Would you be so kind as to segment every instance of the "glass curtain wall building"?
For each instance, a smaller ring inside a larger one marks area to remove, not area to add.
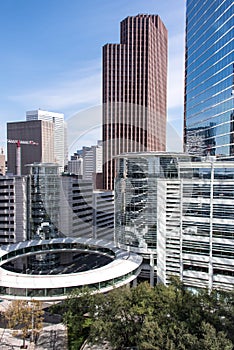
[[[59,236],[58,226],[59,222],[59,214],[58,205],[60,197],[60,184],[58,172],[59,166],[58,164],[48,163],[34,163],[30,165],[27,165],[29,169],[28,184],[28,198],[27,202],[28,208],[28,239],[39,240],[55,238]],[[30,273],[42,272],[44,270],[52,269],[59,266],[60,257],[58,255],[51,253],[40,254],[36,254],[29,257],[25,265]]]
[[[119,171],[116,179],[115,212],[115,239],[118,247],[141,255],[144,258],[140,277],[149,278],[151,283],[157,282],[169,284],[171,275],[178,275],[186,286],[196,288],[221,289],[232,290],[234,286],[234,273],[233,269],[234,247],[233,243],[234,235],[234,162],[216,161],[216,157],[198,157],[195,162],[187,154],[151,152],[124,154],[118,156],[119,164]]]
[[[234,92],[233,88],[234,80],[234,39],[233,35],[234,17],[234,5],[233,0],[187,0],[186,19],[186,47],[185,70],[185,128],[184,132],[186,149],[190,154],[201,155],[211,154],[216,156],[233,158],[234,154],[234,114],[233,110]]]
[[[28,166],[30,175],[28,179],[28,239],[48,239],[58,237],[58,232],[59,216],[58,205],[60,198],[60,182],[58,172],[59,165],[50,163],[35,163]]]

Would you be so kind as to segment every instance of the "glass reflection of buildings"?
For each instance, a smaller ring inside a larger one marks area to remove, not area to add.
[[[234,255],[233,241],[234,237],[234,162],[217,162],[214,157],[200,158],[195,161],[186,154],[145,152],[119,155],[119,171],[116,179],[115,220],[115,239],[118,246],[143,255],[142,277],[150,278],[151,283],[157,281],[167,284],[171,275],[178,275],[187,286],[198,287],[232,289],[234,285],[233,261]]]
[[[191,155],[196,156],[215,155],[215,128],[216,124],[210,123],[209,128],[203,127],[204,128],[194,127],[187,131],[187,137],[186,152],[190,154]]]
[[[201,150],[201,154],[209,154],[221,157],[228,157],[233,159],[234,150],[233,143],[233,53],[234,46],[233,27],[233,22],[234,4],[233,0],[210,0],[206,1],[198,0],[187,0],[186,19],[186,48],[185,71],[185,142],[188,151],[195,155],[196,150],[196,146],[191,149],[191,145],[195,143],[196,137],[198,144],[197,152]],[[201,149],[198,147],[202,143],[203,145]]]
[[[56,164],[50,163],[35,163],[27,166],[29,167],[28,188],[28,199],[27,203],[28,207],[28,239],[34,239],[38,240],[55,238],[59,236],[58,226],[59,222],[59,208],[58,208],[60,196],[60,182],[58,172],[60,167]],[[59,255],[52,254],[48,253],[49,254],[36,254],[29,258],[28,265],[32,270],[36,270],[51,269],[59,264]]]

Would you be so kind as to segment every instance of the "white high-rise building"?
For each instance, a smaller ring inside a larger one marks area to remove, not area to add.
[[[102,173],[102,142],[98,141],[97,145],[94,145],[90,147],[83,147],[83,178],[87,180],[93,180],[93,174]]]
[[[66,124],[64,120],[64,114],[47,111],[39,109],[38,110],[28,111],[26,113],[26,119],[27,121],[38,120],[43,120],[52,122],[54,125],[54,146],[55,162],[59,164],[60,173],[64,170],[64,167],[67,163],[67,153],[68,155],[67,148],[68,150],[67,143],[67,129]]]
[[[67,169],[68,173],[78,175],[83,176],[83,158],[78,156],[73,156],[71,160],[69,162],[68,160],[68,165]]]

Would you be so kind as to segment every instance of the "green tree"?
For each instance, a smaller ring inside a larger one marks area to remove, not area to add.
[[[234,291],[226,292],[228,291],[220,291],[214,290],[210,293],[206,290],[201,290],[199,294],[199,300],[202,307],[202,320],[213,325],[217,331],[225,331],[230,339],[234,342],[234,331],[233,327],[234,323]]]
[[[106,294],[99,294],[93,295],[87,290],[73,293],[65,303],[64,319],[68,327],[70,338],[70,349],[77,349],[86,336],[91,344],[101,344],[105,341],[109,342],[113,349],[124,349],[130,347],[144,350],[230,350],[233,346],[230,336],[234,333],[233,316],[233,293],[212,292],[202,291],[198,293],[191,293],[178,279],[173,278],[169,286],[158,284],[153,288],[147,283],[140,283],[135,288],[124,287],[116,289]]]
[[[42,306],[41,302],[37,301],[30,301],[30,302],[22,300],[16,300],[11,302],[6,310],[5,314],[6,320],[7,318],[9,328],[13,329],[13,334],[22,336],[23,342],[23,348],[25,348],[25,340],[31,333],[31,340],[34,341],[37,336],[42,328],[43,324],[43,313]]]
[[[232,340],[227,339],[224,333],[222,332],[217,332],[214,327],[210,324],[208,323],[202,322],[201,328],[203,335],[203,336],[199,343],[198,350],[231,350],[233,349],[233,345],[231,341]]]
[[[68,335],[68,345],[69,349],[73,350],[79,349],[82,344],[89,334],[89,331],[91,323],[91,319],[89,315],[89,311],[92,306],[93,301],[93,297],[88,288],[84,288],[80,290],[73,290],[65,302],[60,306],[55,308],[56,310],[60,309],[60,311],[63,315],[63,321],[67,327]]]
[[[129,347],[135,345],[135,339],[136,335],[139,330],[139,320],[137,314],[132,309],[132,301],[131,303],[132,294],[130,288],[121,288],[121,292],[117,289],[106,295],[97,295],[95,299],[95,305],[91,311],[90,309],[93,320],[90,336],[90,341],[97,343],[101,343],[106,339],[114,349],[121,349],[125,347]]]

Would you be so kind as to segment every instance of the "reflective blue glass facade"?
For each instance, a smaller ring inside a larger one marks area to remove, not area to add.
[[[186,17],[186,47],[185,70],[185,142],[187,151],[192,154],[200,155],[204,155],[208,153],[222,157],[234,158],[234,56],[234,4],[233,0],[187,0]]]

